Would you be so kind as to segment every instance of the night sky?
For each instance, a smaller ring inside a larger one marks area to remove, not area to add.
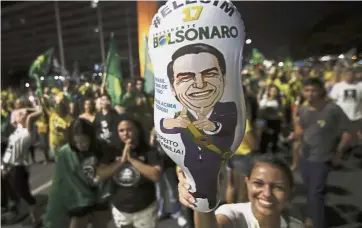
[[[306,58],[315,55],[321,55],[327,52],[335,54],[346,52],[349,48],[354,47],[361,49],[362,33],[362,13],[362,2],[275,2],[256,2],[232,1],[239,10],[243,18],[246,29],[246,38],[252,38],[252,44],[244,46],[244,58],[250,55],[252,48],[257,48],[268,58],[272,58],[278,60],[282,60],[287,57],[291,57],[295,60]],[[313,38],[314,31],[313,28],[327,18],[335,19],[330,22],[330,20],[319,26],[320,31],[327,31],[327,36],[334,38],[334,41],[325,48],[324,40]],[[346,32],[344,28],[348,23],[343,20],[351,15],[355,15],[359,15],[358,22],[358,32],[351,29]],[[18,2],[1,1],[1,7],[10,7]],[[339,27],[335,28],[332,34],[327,28],[334,26],[339,23]],[[343,19],[339,20],[340,13],[344,15]],[[348,40],[345,39],[346,37],[353,38]]]
[[[291,55],[289,47],[295,43],[301,37],[307,34],[310,29],[324,18],[329,15],[341,12],[347,13],[351,11],[357,11],[362,12],[362,2],[279,2],[261,2],[233,1],[241,13],[246,27],[246,33],[247,37],[252,39],[252,44],[245,49],[257,48],[269,57],[274,57]],[[18,2],[2,1],[1,4],[2,7],[8,7]],[[362,29],[362,20],[361,27]]]
[[[351,13],[362,12],[361,2],[235,2],[244,19],[244,22],[246,26],[246,35],[252,39],[252,43],[251,46],[257,48],[269,57],[276,57],[280,55],[290,54],[282,49],[287,49],[288,45],[292,45],[301,38],[309,33],[311,28],[329,15],[334,15],[342,12],[348,15],[350,11]],[[334,36],[338,36],[338,34],[333,34]],[[361,24],[360,28],[362,28],[362,19]]]

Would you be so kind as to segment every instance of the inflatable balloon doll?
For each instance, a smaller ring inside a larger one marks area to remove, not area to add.
[[[149,53],[153,66],[155,78],[155,89],[154,120],[158,139],[165,152],[182,168],[191,187],[189,191],[196,198],[195,211],[206,212],[213,210],[219,203],[219,193],[220,169],[231,156],[243,139],[246,115],[240,74],[244,41],[244,25],[240,14],[230,1],[192,0],[170,0],[158,10],[152,21],[149,32],[148,41]]]

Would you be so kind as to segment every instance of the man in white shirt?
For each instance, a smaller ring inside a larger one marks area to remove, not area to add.
[[[352,122],[353,130],[352,128],[353,138],[350,144],[351,148],[355,147],[359,144],[358,140],[358,134],[362,134],[362,82],[355,82],[355,75],[352,69],[347,69],[342,73],[343,77],[343,81],[335,84],[330,93],[330,97],[335,100],[337,105],[341,108]]]
[[[347,70],[343,72],[343,81],[335,84],[330,94],[330,97],[335,100],[337,105],[340,106],[345,113],[351,121],[356,121],[362,119],[362,82],[356,83],[354,80],[354,74],[351,70]]]

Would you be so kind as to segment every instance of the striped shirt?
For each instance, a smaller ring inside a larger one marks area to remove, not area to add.
[[[27,154],[29,151],[30,146],[31,148],[31,136],[28,130],[21,125],[19,123],[15,131],[10,135],[9,140],[8,146],[3,157],[2,163],[7,164],[18,166],[21,165],[27,165],[26,158],[27,158]]]

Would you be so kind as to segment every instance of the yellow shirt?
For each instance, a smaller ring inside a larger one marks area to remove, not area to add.
[[[44,114],[42,114],[36,122],[37,129],[39,134],[46,134],[47,132],[48,123],[46,121]]]
[[[251,152],[251,148],[247,141],[246,142],[245,137],[237,149],[235,153],[235,155],[245,155],[250,153]],[[250,120],[246,120],[245,136],[248,132],[252,131],[252,127],[249,121]]]
[[[57,149],[66,144],[68,140],[66,136],[66,131],[67,129],[70,125],[72,121],[72,117],[69,115],[64,116],[66,117],[61,117],[55,112],[50,110],[49,115],[49,144],[52,149]]]

